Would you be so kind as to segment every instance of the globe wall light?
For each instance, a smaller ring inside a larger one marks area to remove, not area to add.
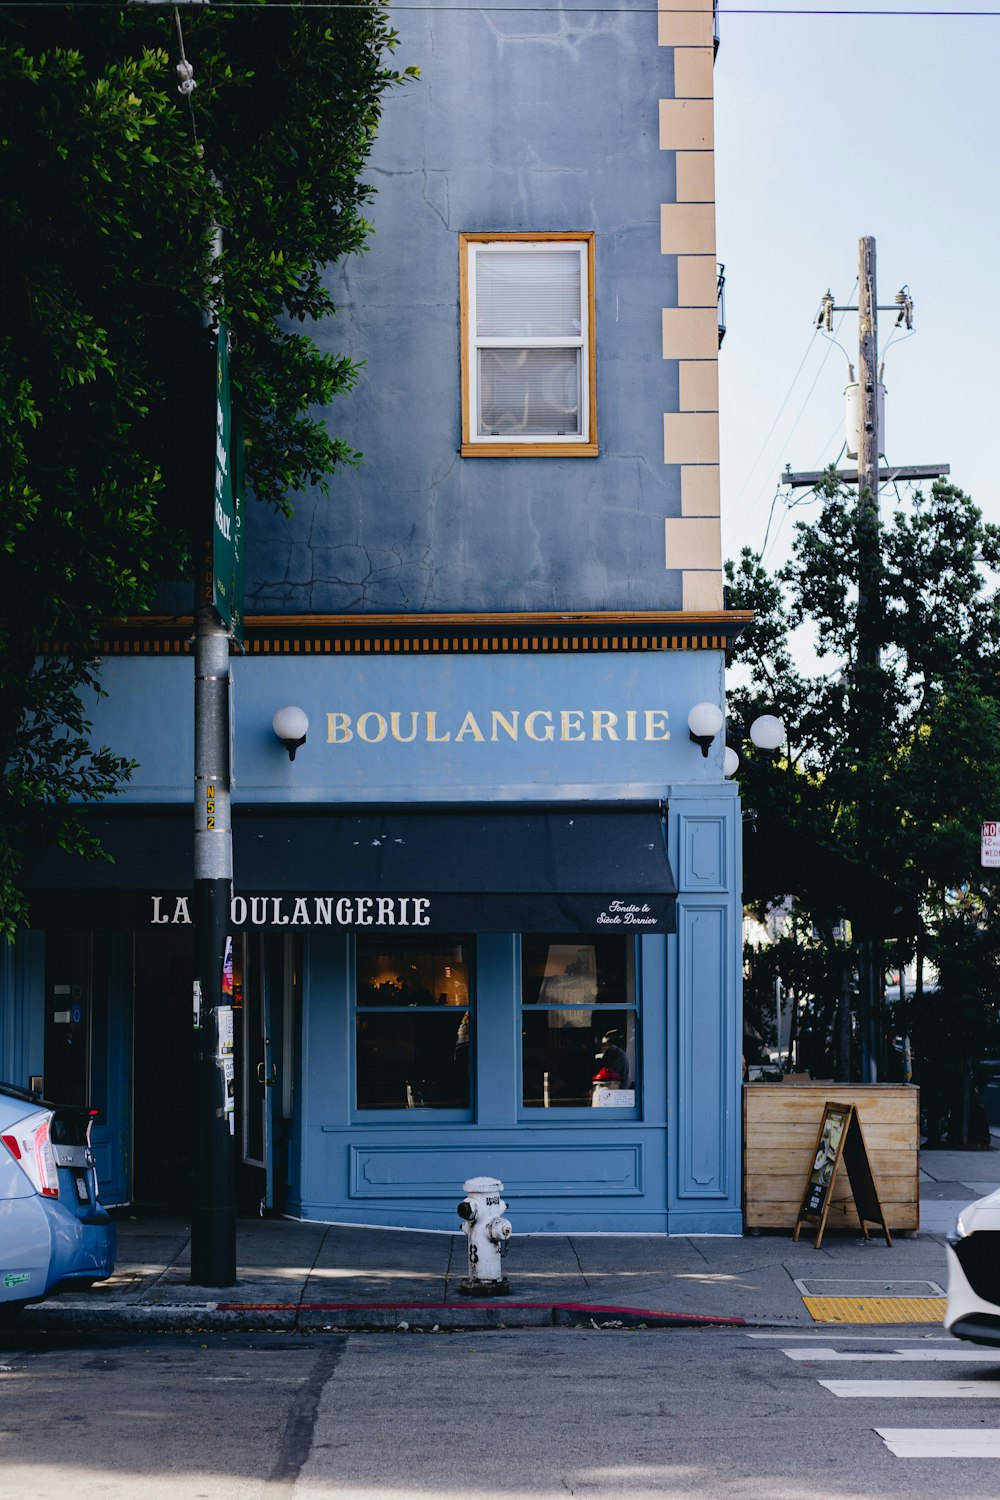
[[[771,753],[779,750],[786,738],[785,724],[777,715],[765,713],[757,716],[750,725],[749,738],[758,749]],[[741,743],[741,737],[745,732],[743,726],[730,721],[728,729],[728,738],[732,741],[725,750],[723,766],[724,776],[728,778],[736,774],[741,764],[740,756],[735,746]]]
[[[765,751],[776,751],[785,740],[785,729],[782,720],[775,715],[765,714],[755,718],[750,727],[750,737],[754,745]]]
[[[717,704],[709,702],[702,702],[695,705],[688,714],[688,726],[691,740],[699,745],[703,756],[707,759],[712,741],[722,728],[724,721],[723,713]]]
[[[305,712],[299,707],[289,705],[279,709],[275,714],[272,721],[273,731],[288,752],[290,761],[294,761],[297,749],[306,742],[309,721]]]

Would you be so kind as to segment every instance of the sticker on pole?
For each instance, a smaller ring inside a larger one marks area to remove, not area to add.
[[[989,868],[1000,867],[1000,822],[993,822],[987,821],[982,823],[981,836],[981,866]]]

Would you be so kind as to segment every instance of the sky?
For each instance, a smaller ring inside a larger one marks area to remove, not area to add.
[[[1000,94],[1000,0],[758,0],[775,14],[739,14],[756,0],[720,0],[720,45],[715,74],[718,255],[725,264],[727,331],[720,358],[723,555],[734,559],[748,545],[773,569],[788,557],[794,520],[808,516],[808,502],[788,510],[797,493],[783,488],[771,511],[781,470],[817,470],[836,460],[844,440],[844,398],[848,356],[857,363],[857,316],[834,319],[837,349],[814,327],[821,297],[829,287],[839,303],[857,303],[858,240],[867,234],[877,241],[878,303],[890,303],[905,282],[914,300],[914,336],[890,342],[895,314],[880,314],[880,351],[886,358],[885,452],[890,464],[951,463],[951,480],[971,495],[989,520],[1000,523],[1000,500],[995,457],[1000,389],[995,343],[994,279],[1000,266],[1000,199],[997,159]],[[887,491],[882,506],[889,512],[897,498]]]

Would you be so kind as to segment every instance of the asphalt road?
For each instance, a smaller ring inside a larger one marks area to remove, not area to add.
[[[995,1500],[1000,1452],[1000,1358],[919,1326],[886,1334],[874,1329],[771,1332],[560,1330],[477,1333],[150,1335],[73,1338],[4,1336],[0,1346],[0,1500],[373,1500],[602,1497],[792,1500],[959,1495],[965,1500]],[[913,1444],[919,1444],[997,1447],[993,1457],[899,1457],[889,1444]]]

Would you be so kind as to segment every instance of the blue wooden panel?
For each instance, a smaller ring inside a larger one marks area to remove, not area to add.
[[[671,1209],[668,1218],[668,1233],[672,1236],[705,1235],[732,1236],[743,1236],[743,1218],[741,1209],[723,1205],[709,1208]]]
[[[663,935],[649,935],[640,938],[640,1028],[642,1051],[641,1119],[648,1126],[664,1126],[667,1118],[667,937]],[[659,1203],[665,1201],[666,1181],[649,1178],[646,1191]]]
[[[687,906],[679,917],[679,982],[682,998],[678,1041],[681,1087],[677,1172],[680,1196],[717,1197],[727,1194],[725,1125],[726,1105],[723,1077],[725,1054],[724,1004],[728,989],[725,906]]]
[[[719,892],[726,890],[729,882],[729,860],[727,856],[728,819],[724,814],[698,815],[682,812],[680,836],[680,869],[677,876],[679,889],[690,891]]]
[[[480,1174],[496,1175],[504,1182],[505,1192],[520,1197],[630,1196],[643,1194],[643,1154],[641,1142],[633,1140],[596,1142],[591,1138],[578,1144],[547,1149],[543,1143],[499,1144],[488,1139],[463,1144],[452,1141],[420,1145],[350,1145],[352,1198],[437,1199],[459,1191],[465,1179]]]
[[[678,934],[668,940],[669,1101],[668,1221],[670,1233],[733,1233],[740,1209],[740,1170],[741,910],[739,897],[740,807],[737,786],[725,783],[707,792],[689,784],[669,788],[668,847],[681,890],[677,910]]]
[[[91,1103],[101,1111],[93,1122],[91,1137],[97,1168],[100,1199],[105,1206],[128,1203],[131,1199],[132,1037],[132,979],[133,949],[130,935],[115,933],[109,939],[107,991],[105,996],[95,996],[93,1007],[93,1032],[91,1040]]]
[[[476,938],[476,978],[472,1032],[474,1053],[473,1066],[474,1110],[479,1126],[511,1126],[516,1123],[518,1098],[515,1089],[520,1067],[520,952],[518,940],[511,934],[482,934]]]
[[[304,977],[301,1024],[303,1065],[300,1110],[304,1129],[310,1126],[347,1126],[351,1118],[353,1091],[348,1000],[353,968],[350,958],[351,940],[347,934],[331,931],[310,933],[304,944]]]
[[[44,969],[45,937],[42,931],[33,930],[20,932],[16,944],[0,943],[0,1077],[6,1082],[26,1088],[31,1074],[43,1074],[44,1048]]]

